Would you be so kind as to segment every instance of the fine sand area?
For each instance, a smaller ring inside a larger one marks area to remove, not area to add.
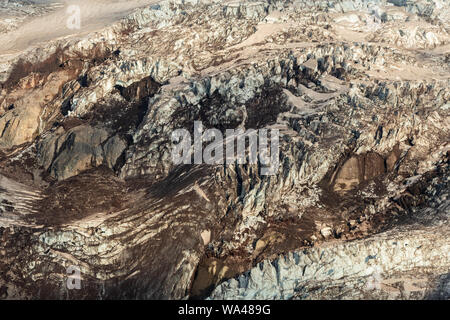
[[[54,12],[28,20],[21,26],[17,29],[8,33],[0,35],[0,55],[17,53],[33,45],[58,38],[77,35],[95,31],[124,17],[135,9],[143,6],[158,2],[158,0],[61,0],[57,1],[48,1],[49,5],[54,5],[56,2],[61,3],[61,7]],[[67,22],[71,16],[67,9],[72,5],[77,5],[80,9],[80,29],[68,29]]]

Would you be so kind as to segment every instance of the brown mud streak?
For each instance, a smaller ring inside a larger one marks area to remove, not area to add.
[[[132,194],[127,194],[127,188],[125,183],[116,177],[113,171],[106,167],[101,167],[92,169],[60,182],[56,182],[43,191],[44,198],[35,202],[34,207],[38,213],[26,218],[30,221],[39,225],[54,226],[69,225],[83,218],[95,213],[104,213],[109,214],[121,210],[127,203]]]
[[[1,88],[5,89],[9,92],[22,81],[21,80],[33,73],[39,75],[40,78],[44,79],[49,75],[60,70],[67,70],[72,74],[73,78],[72,80],[79,77],[84,63],[88,62],[90,65],[95,66],[100,64],[113,57],[114,49],[96,47],[92,50],[84,54],[78,53],[73,54],[68,52],[68,48],[58,47],[55,52],[42,61],[35,63],[34,64],[21,58],[20,57],[14,65],[7,80],[0,84]]]

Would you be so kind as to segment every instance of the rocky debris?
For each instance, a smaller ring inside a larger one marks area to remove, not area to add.
[[[0,176],[9,180],[0,180],[0,290],[5,298],[171,298],[337,298],[422,298],[446,295],[445,273],[448,268],[448,181],[450,74],[447,51],[449,39],[448,3],[440,1],[231,1],[165,1],[147,3],[122,19],[94,32],[55,39],[12,55],[0,55]],[[205,128],[230,129],[278,129],[280,133],[280,168],[275,176],[261,175],[261,164],[201,165],[174,165],[171,160],[173,130],[182,128],[192,132],[194,121],[202,121]],[[368,269],[376,260],[390,284],[400,282],[404,289],[374,293],[360,285],[369,281]],[[84,290],[69,291],[61,280],[70,264],[81,266]],[[419,269],[424,283],[420,290],[410,290]],[[420,253],[416,261],[412,249]]]
[[[31,18],[40,16],[53,11],[60,7],[60,4],[56,3],[48,3],[51,1],[47,1],[9,0],[2,0],[0,3],[0,34],[10,32],[18,28],[22,24]]]
[[[380,233],[367,239],[335,244],[328,244],[283,255],[274,260],[264,260],[249,271],[234,277],[216,287],[209,297],[211,299],[320,299],[324,297],[328,299],[448,299],[450,292],[448,288],[449,242],[441,237],[448,234],[449,205],[448,196],[448,178],[436,185],[430,184],[429,189],[438,190],[426,205],[419,205],[412,216],[403,217],[401,223],[396,222],[397,228]],[[320,231],[325,238],[324,231],[328,237],[331,228],[325,228]],[[350,228],[358,222],[354,220],[349,222]],[[442,189],[441,183],[447,184]],[[432,211],[433,218],[429,219]]]
[[[411,279],[412,283],[419,280],[416,271],[423,270],[431,274],[441,274],[445,275],[448,271],[449,259],[449,243],[438,234],[430,237],[436,230],[430,229],[425,229],[420,232],[404,232],[380,234],[368,240],[315,248],[299,252],[290,253],[273,261],[263,261],[246,273],[225,282],[216,288],[209,297],[213,299],[314,299],[326,297],[334,299],[355,299],[369,297],[371,293],[373,298],[420,299],[431,293],[436,283],[430,282],[421,288],[403,289],[409,292],[405,295],[398,294],[399,289],[395,290],[390,288],[394,282],[392,278],[397,279],[405,287],[406,281],[394,275],[396,271],[416,276]]]

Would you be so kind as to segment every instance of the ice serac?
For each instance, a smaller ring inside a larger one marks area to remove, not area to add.
[[[303,1],[174,1],[141,1],[116,1],[108,10],[121,18],[61,37],[58,30],[49,31],[45,41],[33,40],[25,50],[11,41],[30,25],[2,28],[7,18],[35,25],[47,17],[50,24],[65,8],[46,9],[31,1],[15,13],[16,1],[0,2],[0,37],[10,40],[11,49],[0,48],[0,283],[0,298],[113,299],[137,298],[170,299],[194,298],[227,299],[344,299],[371,298],[416,299],[449,298],[449,228],[450,54],[449,1]],[[171,135],[177,128],[193,132],[194,121],[202,121],[204,129],[278,129],[280,133],[280,167],[275,176],[262,175],[262,164],[200,165],[173,165]],[[82,277],[82,290],[69,290],[66,285],[67,267],[79,266]],[[94,21],[104,2],[94,0],[96,9],[87,16]]]

